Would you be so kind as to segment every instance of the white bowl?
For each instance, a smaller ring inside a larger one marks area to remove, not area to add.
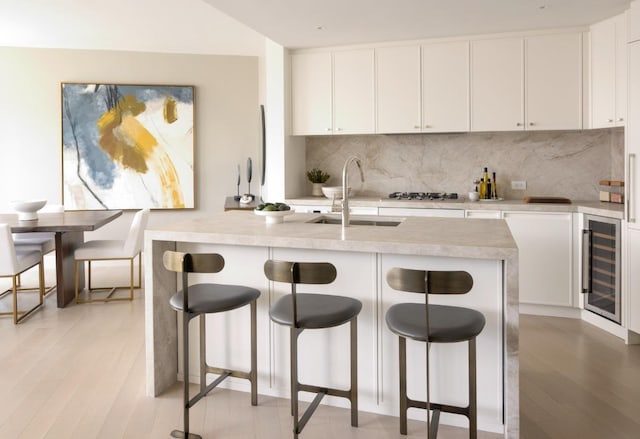
[[[342,186],[323,186],[322,191],[325,196],[330,199],[343,199],[343,190]],[[350,196],[354,195],[352,190],[349,186],[348,191],[348,195]]]
[[[13,209],[18,212],[18,220],[37,220],[37,211],[44,207],[48,200],[16,200],[11,202]]]
[[[265,217],[265,222],[268,224],[276,224],[283,223],[284,217],[288,215],[295,213],[293,210],[283,211],[264,211],[254,210],[254,214]]]

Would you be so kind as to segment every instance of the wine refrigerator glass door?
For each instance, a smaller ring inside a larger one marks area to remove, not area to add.
[[[585,296],[585,308],[619,324],[621,315],[620,296],[620,220],[591,216],[585,216],[585,230],[583,230],[583,292]]]

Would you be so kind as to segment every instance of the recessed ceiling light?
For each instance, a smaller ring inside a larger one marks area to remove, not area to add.
[[[544,5],[539,5],[538,8],[539,10],[543,10],[551,8],[550,7],[550,5],[548,5],[542,4]]]
[[[316,31],[317,30],[321,31],[324,30],[324,26],[320,25],[316,27]]]

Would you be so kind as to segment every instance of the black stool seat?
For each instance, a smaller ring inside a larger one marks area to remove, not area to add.
[[[209,313],[215,313],[227,311],[242,307],[256,300],[260,295],[260,291],[254,288],[238,285],[231,285],[207,283],[190,285],[188,290],[189,312],[196,314]],[[183,291],[180,290],[170,298],[170,305],[175,311],[183,311]]]
[[[362,308],[362,303],[355,299],[347,297],[341,296],[318,294],[300,294],[296,294],[297,316],[297,327],[303,329],[308,329],[327,328],[341,325],[348,322],[358,315]],[[292,319],[293,315],[292,304],[292,295],[288,295],[279,299],[272,307],[270,311],[270,317],[276,323],[288,326],[292,326]]]
[[[429,304],[429,341],[439,343],[449,343],[467,341],[479,335],[486,324],[484,314],[472,309],[450,306]],[[391,306],[386,314],[386,321],[389,329],[397,335],[419,341],[426,341],[426,324],[425,305],[414,303],[402,303]]]

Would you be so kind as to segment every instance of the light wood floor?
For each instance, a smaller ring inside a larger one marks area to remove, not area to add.
[[[0,438],[79,438],[167,438],[170,431],[181,425],[181,390],[178,384],[159,398],[146,398],[144,370],[143,292],[137,290],[134,302],[73,305],[59,311],[55,306],[55,294],[47,297],[45,308],[16,327],[8,317],[0,317]],[[565,319],[521,316],[521,435],[524,439],[567,438],[638,438],[640,430],[640,346],[626,346],[618,339],[579,321]],[[245,438],[276,439],[292,437],[288,400],[260,396],[258,407],[250,407],[248,394],[220,389],[192,408],[192,430],[208,438]],[[425,438],[424,423],[410,421],[408,437],[399,435],[397,418],[360,412],[360,428],[350,428],[348,411],[321,405],[300,437],[305,439],[348,438],[356,439]],[[467,438],[467,430],[441,426],[439,437],[445,439]],[[101,274],[110,278],[121,276],[108,268]],[[500,435],[480,433],[482,439],[498,439]],[[102,279],[98,268],[95,273],[96,285]],[[0,308],[5,308],[8,299],[2,299]],[[126,268],[121,279],[126,279]]]

